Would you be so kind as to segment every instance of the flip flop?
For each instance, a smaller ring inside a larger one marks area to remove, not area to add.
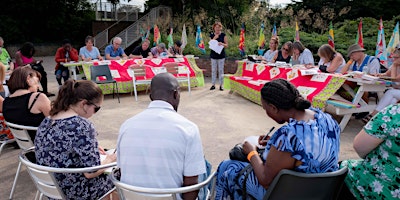
[[[372,116],[373,115],[368,114],[368,115],[361,119],[363,123],[364,122],[366,124],[371,120]]]

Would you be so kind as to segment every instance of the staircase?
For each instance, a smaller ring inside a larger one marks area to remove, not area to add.
[[[151,9],[151,11],[139,19],[122,31],[114,36],[122,38],[122,42],[121,47],[124,49],[128,47],[141,38],[140,29],[147,30],[147,27],[152,27],[157,21],[157,19],[162,18],[166,19],[166,15],[172,16],[172,11],[170,7],[162,6],[158,6],[158,7]],[[99,50],[99,51],[104,53],[104,50],[107,45],[110,44],[113,37],[109,35],[109,30],[114,26],[120,22],[127,19],[124,17],[112,25],[95,36],[95,45]]]

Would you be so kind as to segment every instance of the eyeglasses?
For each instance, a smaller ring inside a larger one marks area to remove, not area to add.
[[[88,102],[89,106],[90,105],[96,106],[94,108],[95,113],[97,113],[101,108],[102,107],[98,106],[95,104],[91,102]]]
[[[290,49],[284,48],[282,49],[288,52],[289,50]]]

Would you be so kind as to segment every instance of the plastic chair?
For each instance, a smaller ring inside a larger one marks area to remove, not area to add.
[[[57,168],[44,166],[33,163],[36,161],[32,161],[31,157],[34,157],[34,152],[35,154],[34,148],[30,148],[21,152],[19,156],[19,160],[26,166],[29,173],[38,190],[36,194],[35,199],[40,198],[38,199],[42,199],[44,195],[49,198],[58,199],[66,199],[65,195],[59,186],[55,178],[54,173],[82,173],[93,172],[102,169],[116,166],[116,162],[92,167],[80,168]],[[101,199],[105,197],[116,189],[114,188],[108,192],[99,199]]]
[[[138,101],[137,94],[137,85],[145,84],[145,85],[149,86],[151,82],[151,78],[148,78],[146,75],[146,65],[142,65],[134,64],[129,67],[129,71],[132,78],[133,88],[134,90],[135,100]],[[147,89],[146,92],[147,94]]]
[[[30,148],[34,146],[34,144],[30,137],[28,133],[28,129],[29,130],[37,131],[37,127],[28,126],[20,125],[12,123],[6,121],[6,125],[10,128],[12,135],[13,133],[14,139],[22,150],[25,150]],[[10,194],[9,200],[10,199],[12,199],[14,192],[16,184],[18,180],[21,168],[21,162],[19,162],[18,166],[14,180]]]
[[[269,187],[265,196],[264,195],[264,200],[299,200],[303,199],[324,200],[337,199],[340,191],[344,183],[344,180],[346,176],[348,171],[348,167],[346,167],[334,172],[320,173],[308,174],[285,169],[280,171],[278,175],[274,179]]]
[[[163,64],[163,66],[165,69],[165,71],[174,75],[178,81],[179,82],[186,82],[187,84],[189,95],[191,94],[190,74],[190,71],[188,66],[182,65],[177,64],[179,63],[174,62],[171,62]]]
[[[111,179],[116,187],[121,200],[177,200],[177,195],[198,190],[201,188],[206,187],[211,183],[214,185],[215,178],[216,172],[211,173],[207,178],[207,179],[199,183],[194,185],[177,188],[150,188],[134,186],[123,183],[118,180],[119,168],[115,168],[110,175]],[[211,195],[209,190],[206,199]],[[214,187],[213,185],[211,190],[212,192]]]
[[[91,80],[95,82],[97,84],[107,84],[112,83],[113,85],[113,97],[114,99],[115,89],[116,87],[118,102],[120,103],[118,88],[118,85],[116,80],[114,80],[111,74],[111,72],[108,65],[101,65],[93,66],[93,64],[90,68]],[[98,77],[106,77],[106,80],[97,80]]]

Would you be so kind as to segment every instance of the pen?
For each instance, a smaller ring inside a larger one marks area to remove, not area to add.
[[[265,135],[262,139],[261,141],[264,140],[271,134],[275,127],[272,127],[266,135],[265,133]]]

